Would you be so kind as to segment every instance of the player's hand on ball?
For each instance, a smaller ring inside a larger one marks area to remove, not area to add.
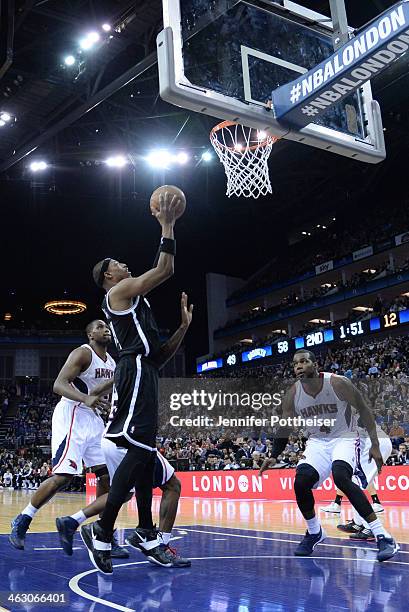
[[[369,462],[373,459],[375,462],[377,466],[378,472],[380,475],[383,466],[384,464],[383,458],[378,445],[372,445],[369,451]]]
[[[181,326],[188,328],[192,320],[193,312],[193,303],[188,308],[188,297],[186,293],[182,291],[181,300]]]
[[[261,466],[259,470],[259,474],[257,475],[261,476],[265,470],[266,470],[273,467],[277,462],[278,461],[274,458],[266,458]]]
[[[176,218],[176,210],[179,203],[179,198],[175,195],[168,192],[162,193],[161,192],[159,196],[159,212],[151,212],[157,219],[161,226],[168,225],[174,225]]]

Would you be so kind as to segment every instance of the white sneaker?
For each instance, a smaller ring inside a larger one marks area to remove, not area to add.
[[[333,513],[337,513],[337,514],[341,513],[341,505],[334,502],[332,502],[332,503],[325,507],[321,507],[321,510],[325,511],[323,512]]]
[[[373,503],[372,506],[374,512],[376,513],[380,513],[384,512],[384,508],[381,504],[375,503]]]

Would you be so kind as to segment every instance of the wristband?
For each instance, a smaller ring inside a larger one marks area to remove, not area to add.
[[[176,254],[176,240],[162,237],[161,240],[159,249],[161,253],[162,252],[175,256]]]

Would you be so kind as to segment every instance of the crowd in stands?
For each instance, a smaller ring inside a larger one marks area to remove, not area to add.
[[[21,448],[12,450],[0,449],[0,486],[3,488],[11,488],[18,490],[23,488],[30,489],[35,489],[47,478],[51,475],[51,470],[50,455],[43,454],[42,450],[33,446],[28,448]]]
[[[230,296],[235,297],[247,292],[292,278],[298,278],[309,270],[326,261],[339,259],[359,249],[374,245],[403,232],[409,228],[409,207],[400,201],[387,207],[381,204],[371,211],[371,224],[367,221],[368,211],[356,209],[355,214],[355,221],[351,230],[350,218],[346,227],[340,227],[341,222],[333,223],[323,232],[322,229],[313,236],[295,244],[285,251],[285,256],[272,260],[259,275],[254,275],[250,281],[242,288]]]
[[[159,437],[157,446],[160,452],[180,471],[191,471],[259,469],[265,458],[272,457],[272,440],[264,432],[261,438],[256,439],[249,436],[222,437],[218,438],[210,437],[204,433],[176,438]],[[277,460],[276,468],[294,468],[302,456],[305,449],[306,440],[302,431],[291,436],[285,449]],[[386,465],[409,465],[409,433],[393,438],[394,449]]]
[[[42,445],[50,445],[51,435],[51,421],[53,409],[55,405],[55,395],[51,394],[44,394],[40,395],[26,394],[19,402],[16,416],[12,430],[8,432],[7,441],[11,443],[16,440],[18,446],[31,445],[29,444]]]
[[[256,306],[242,313],[237,317],[228,321],[224,327],[227,328],[237,324],[264,317],[266,315],[271,315],[287,309],[292,306],[303,304],[313,303],[319,298],[335,294],[346,289],[350,289],[360,287],[367,283],[390,275],[409,270],[409,259],[406,259],[401,265],[392,267],[388,261],[378,265],[376,270],[368,270],[355,273],[350,278],[344,281],[340,279],[335,283],[324,283],[312,289],[299,290],[291,292],[277,303],[268,307],[262,306]],[[352,312],[350,316],[357,317],[356,313]]]

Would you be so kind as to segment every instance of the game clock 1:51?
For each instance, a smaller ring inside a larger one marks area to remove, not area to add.
[[[344,339],[348,337],[349,336],[356,336],[364,333],[364,328],[363,330],[362,322],[353,322],[348,324],[340,326],[339,331],[340,335],[340,339]]]

